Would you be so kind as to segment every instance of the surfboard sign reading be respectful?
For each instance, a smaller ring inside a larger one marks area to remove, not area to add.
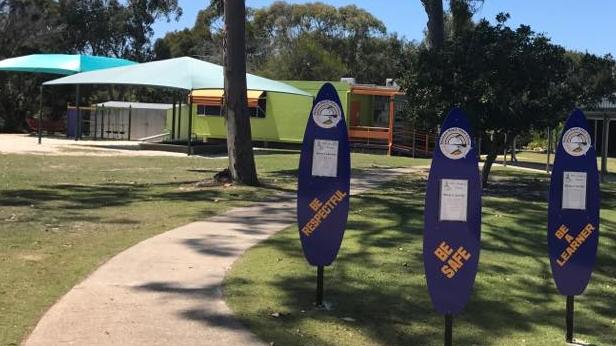
[[[561,295],[572,296],[582,294],[589,282],[596,257],[599,235],[600,190],[595,148],[590,135],[586,118],[582,111],[576,109],[569,117],[565,124],[557,149],[551,179],[548,213],[548,244],[550,261],[554,280]]]
[[[300,239],[305,257],[311,265],[320,267],[330,265],[335,259],[339,251],[346,227],[349,209],[351,161],[347,129],[343,109],[336,90],[332,84],[326,82],[320,90],[316,98],[307,123],[300,158],[298,178],[297,207],[297,216]]]
[[[425,202],[423,256],[428,289],[435,310],[443,315],[456,315],[463,309],[470,297],[478,267],[480,247],[481,201],[481,186],[477,155],[467,117],[461,109],[453,108],[443,123],[434,153],[428,180]]]

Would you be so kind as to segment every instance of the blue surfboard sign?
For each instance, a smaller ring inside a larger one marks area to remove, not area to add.
[[[599,235],[600,190],[595,147],[592,142],[586,118],[582,111],[576,109],[569,117],[565,124],[557,149],[551,178],[548,213],[548,243],[550,262],[554,280],[561,295],[572,296],[582,294],[590,280],[596,257]]]
[[[328,266],[334,261],[340,248],[346,227],[349,209],[351,164],[348,133],[343,110],[337,91],[332,84],[326,82],[320,90],[314,102],[306,127],[299,165],[297,201],[297,216],[299,233],[305,257],[312,266]]]
[[[478,163],[477,152],[472,139],[472,133],[466,116],[460,108],[453,108],[443,123],[433,157],[427,187],[425,203],[423,255],[427,284],[434,308],[442,315],[455,315],[462,311],[470,297],[477,272],[480,250],[481,204],[481,184]]]

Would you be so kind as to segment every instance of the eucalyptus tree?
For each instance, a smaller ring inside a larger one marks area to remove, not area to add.
[[[245,32],[246,12],[244,0],[224,0],[224,21],[225,25],[223,46],[225,89],[224,111],[227,130],[227,143],[229,158],[229,167],[233,180],[248,185],[255,186],[259,185],[253,151],[252,142],[250,120],[247,103],[246,57],[245,42]]]

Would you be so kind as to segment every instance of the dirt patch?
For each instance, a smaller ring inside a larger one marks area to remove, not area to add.
[[[169,152],[145,150],[140,150],[138,141],[92,141],[88,140],[80,141],[64,138],[42,138],[42,144],[38,145],[38,138],[35,136],[20,134],[0,134],[0,153],[7,154],[51,155],[62,156],[168,156],[185,157],[185,154]]]

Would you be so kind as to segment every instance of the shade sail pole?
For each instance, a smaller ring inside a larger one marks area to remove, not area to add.
[[[78,141],[80,137],[81,128],[80,109],[80,87],[78,83],[76,86],[76,111],[75,132],[75,141]]]
[[[178,113],[177,128],[177,139],[181,141],[182,130],[181,128],[182,110],[183,105],[181,97],[180,96]]]
[[[101,116],[101,129],[100,136],[101,140],[104,139],[104,127],[105,121],[104,123],[105,117],[105,107],[103,103],[102,107]]]
[[[98,104],[95,104],[94,109],[95,107],[94,114],[94,127],[93,131],[91,129],[91,136],[95,141],[97,138],[97,134],[98,110]],[[92,135],[93,132],[93,136]]]
[[[171,134],[171,141],[173,142],[175,139],[175,132],[176,114],[176,98],[174,94],[173,98],[172,115]]]
[[[132,118],[132,105],[129,105],[128,122],[128,141],[131,141],[131,136]]]
[[[42,142],[42,127],[43,107],[43,87],[41,84],[40,89],[40,110],[38,122],[38,144],[40,145]]]
[[[191,153],[192,129],[192,120],[193,108],[192,95],[189,94],[189,99],[188,124],[188,136],[187,151],[187,155],[189,156],[193,153]]]

